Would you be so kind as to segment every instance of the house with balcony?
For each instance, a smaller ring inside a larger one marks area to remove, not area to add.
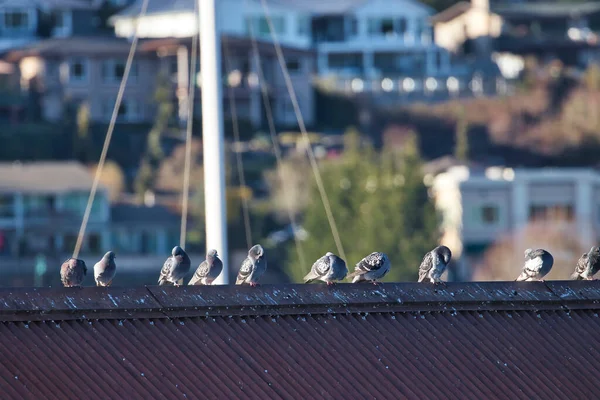
[[[296,125],[297,121],[272,42],[270,32],[260,1],[254,0],[221,0],[216,3],[222,42],[221,52],[223,77],[223,109],[225,118],[231,118],[230,96],[235,99],[238,117],[258,126],[266,125],[266,113],[261,94],[258,70],[250,38],[250,31],[256,38],[261,66],[276,124],[286,126]],[[145,39],[142,48],[157,55],[176,84],[180,120],[185,121],[187,114],[187,90],[189,79],[189,59],[191,52],[191,36],[198,34],[198,17],[195,7],[196,0],[183,0],[175,2],[167,2],[160,0],[150,0],[145,15],[138,19],[142,2],[138,1],[109,19],[118,37],[129,38],[133,35],[135,24],[138,24],[138,37]],[[315,54],[312,47],[309,25],[306,12],[297,10],[291,5],[270,1],[269,8],[272,21],[283,50],[287,68],[294,85],[303,117],[309,126],[314,120],[314,95],[311,82],[316,66]],[[201,80],[199,74],[194,79],[198,82],[194,115],[201,115]]]
[[[99,9],[105,1],[116,5],[125,5],[127,0],[51,0],[5,0],[0,3],[0,50],[6,50],[22,46],[43,39],[51,37],[65,37],[77,35],[89,35],[97,31],[101,23],[98,14]]]
[[[458,279],[469,279],[473,273],[473,268],[481,259],[483,253],[500,238],[510,235],[522,246],[526,245],[522,236],[528,226],[538,223],[546,223],[547,229],[569,228],[578,244],[577,248],[587,250],[600,239],[600,173],[592,169],[564,168],[515,169],[502,167],[472,168],[464,166],[453,166],[434,177],[429,177],[436,206],[442,216],[443,241],[453,249],[453,257],[462,260],[456,272]]]
[[[91,120],[108,123],[112,114],[119,86],[125,70],[125,65],[131,44],[125,39],[101,36],[77,37],[53,38],[42,40],[7,53],[4,59],[17,65],[22,92],[35,91],[39,94],[42,117],[50,121],[60,121],[68,104],[85,104],[89,107]],[[138,51],[133,62],[123,100],[118,113],[118,122],[130,123],[153,121],[155,105],[152,100],[158,72],[157,67],[158,59],[154,53]]]
[[[433,16],[431,20],[434,27],[436,43],[454,54],[489,57],[492,53],[504,76],[514,78],[523,67],[522,57],[530,55],[536,56],[541,60],[557,58],[568,65],[585,67],[590,61],[599,59],[598,38],[592,27],[592,20],[597,20],[600,15],[600,2],[582,2],[577,4],[554,2],[506,2],[490,0],[459,1],[447,9]],[[522,60],[516,61],[515,56]]]
[[[11,256],[40,253],[53,254],[65,254],[73,250],[93,182],[93,178],[87,168],[77,162],[42,162],[28,163],[15,162],[11,163],[0,163],[0,255]],[[110,209],[106,188],[100,185],[91,209],[86,238],[83,244],[82,253],[100,253],[109,247],[110,235],[109,229]]]

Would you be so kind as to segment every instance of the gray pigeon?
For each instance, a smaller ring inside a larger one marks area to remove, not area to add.
[[[172,284],[176,286],[180,286],[178,282],[184,278],[191,268],[191,262],[185,251],[179,246],[175,246],[172,250],[172,254],[165,262],[161,270],[158,282],[159,285]]]
[[[529,248],[524,252],[525,256],[525,263],[522,272],[516,280],[517,281],[543,281],[543,277],[549,273],[553,265],[554,260],[552,255],[545,250],[541,249],[534,250]]]
[[[87,266],[83,260],[72,258],[68,258],[61,266],[60,274],[62,283],[63,283],[64,287],[80,287],[83,281],[84,277],[87,273]]]
[[[259,244],[257,244],[248,251],[248,256],[242,263],[236,281],[236,285],[241,285],[247,283],[251,286],[257,286],[259,280],[265,272],[267,268],[267,261],[265,256],[263,247]]]
[[[111,285],[116,273],[115,253],[112,251],[108,251],[102,258],[101,260],[94,265],[94,276],[97,286],[109,286]]]
[[[223,264],[218,255],[216,250],[212,249],[208,251],[206,256],[206,260],[201,263],[196,270],[188,285],[211,285],[214,280],[221,274],[223,268]]]
[[[305,283],[309,283],[317,279],[327,283],[327,285],[333,285],[335,280],[339,281],[344,280],[348,272],[345,261],[339,257],[328,251],[326,255],[318,259],[312,266],[311,270],[304,278]]]
[[[447,268],[452,256],[450,249],[445,246],[438,246],[425,255],[420,266],[418,282],[423,282],[427,277],[431,283],[437,284],[442,283],[441,276]]]
[[[388,273],[391,267],[390,261],[386,254],[379,252],[373,252],[364,258],[358,263],[357,263],[354,271],[346,277],[353,278],[352,283],[365,282],[369,282],[376,284]]]
[[[584,253],[578,261],[574,272],[571,276],[571,279],[579,280],[580,279],[589,280],[593,280],[593,276],[600,270],[600,248],[596,246],[593,246],[588,253]]]

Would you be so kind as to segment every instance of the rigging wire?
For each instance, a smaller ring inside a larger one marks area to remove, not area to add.
[[[106,159],[107,153],[112,137],[125,89],[134,57],[138,42],[138,32],[140,20],[145,14],[148,6],[149,0],[143,0],[140,12],[136,22],[133,34],[133,38],[120,85],[103,146],[100,158],[96,170],[91,190],[88,199],[82,222],[79,231],[72,258],[78,258],[81,249],[94,199],[96,194],[102,170]]]
[[[261,0],[264,16],[269,27],[270,34],[273,42],[279,64],[283,74],[286,85],[298,123],[301,132],[304,139],[307,153],[312,168],[319,193],[325,209],[328,221],[336,246],[338,252],[342,259],[346,259],[345,253],[329,201],[312,147],[307,132],[305,124],[298,102],[296,94],[287,67],[281,46],[274,27],[266,0]]]
[[[197,59],[199,58],[198,52],[199,48],[199,38],[200,32],[192,37],[190,65],[190,69],[188,77],[189,83],[188,94],[186,134],[185,159],[184,166],[184,174],[182,200],[182,208],[180,232],[180,246],[185,249],[187,229],[187,221],[189,202],[189,193],[191,166],[192,133],[193,123],[193,119],[195,96],[195,83]],[[199,3],[195,1],[195,15],[198,16],[197,8]]]
[[[240,143],[238,118],[235,97],[234,88],[227,82],[228,93],[234,139],[236,143]],[[252,246],[252,234],[250,220],[248,201],[247,197],[242,194],[242,208],[247,246],[249,250]],[[245,178],[243,164],[242,155],[240,151],[235,151],[240,187],[242,189],[246,188]],[[225,63],[225,69],[228,74],[232,72],[232,68],[227,41],[224,37],[222,39]]]
[[[265,112],[269,128],[270,135],[278,167],[280,182],[284,187],[288,185],[285,179],[283,168],[283,163],[282,154],[275,127],[271,103],[269,99],[268,89],[262,68],[261,60],[257,42],[254,32],[253,25],[248,23],[252,47],[253,61],[256,65],[263,103],[265,108]],[[296,248],[301,265],[306,265],[303,249],[297,234],[297,223],[292,208],[291,200],[286,196],[287,204],[287,210],[289,219],[292,226],[292,230]]]

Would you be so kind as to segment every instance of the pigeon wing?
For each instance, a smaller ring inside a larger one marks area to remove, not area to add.
[[[370,254],[357,263],[354,271],[346,277],[351,278],[356,276],[362,275],[368,272],[381,268],[383,263],[383,259],[380,253],[375,252]]]
[[[588,267],[589,263],[588,254],[584,253],[578,260],[576,265],[575,270],[571,276],[572,279],[579,279],[583,278],[581,276],[585,271]]]
[[[433,256],[431,252],[428,252],[424,257],[421,264],[420,263],[419,271],[419,275],[418,282],[422,282],[427,276],[427,275],[433,266]]]
[[[522,275],[525,279],[530,278],[534,278],[538,275],[542,268],[543,264],[543,260],[541,256],[534,258],[532,258],[526,261],[524,266]]]
[[[209,269],[209,265],[207,261],[205,259],[198,267],[188,285],[192,285],[201,284],[202,279],[206,277],[208,275]]]
[[[328,256],[324,256],[320,258],[312,265],[311,270],[304,278],[305,283],[309,283],[316,279],[326,275],[330,268],[330,261]]]
[[[254,270],[255,269],[255,265],[253,261],[250,257],[247,257],[242,263],[236,280],[236,284],[241,284],[245,282],[250,276]]]
[[[167,279],[173,268],[175,263],[175,261],[174,257],[170,256],[165,262],[161,270],[158,282],[159,285],[163,285],[167,283]]]

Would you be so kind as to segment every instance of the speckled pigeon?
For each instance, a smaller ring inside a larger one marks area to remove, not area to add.
[[[267,261],[265,256],[263,247],[259,244],[258,244],[249,249],[247,258],[242,262],[236,281],[236,285],[241,285],[246,283],[252,286],[257,286],[259,280],[265,272],[267,268]]]
[[[429,252],[425,254],[419,269],[419,275],[418,282],[423,282],[427,277],[431,283],[437,284],[442,283],[441,276],[447,268],[452,256],[450,249],[444,245],[438,246]]]
[[[352,283],[365,282],[370,282],[374,284],[378,284],[378,281],[382,279],[389,271],[391,267],[390,260],[386,254],[379,252],[373,252],[364,258],[358,263],[357,263],[354,271],[346,277],[353,278]]]
[[[61,266],[60,274],[62,283],[63,283],[64,287],[80,287],[83,281],[84,277],[87,273],[87,266],[83,260],[72,258],[68,258]]]
[[[541,249],[534,250],[529,248],[524,252],[525,256],[525,262],[522,272],[516,280],[517,281],[543,281],[543,277],[549,273],[553,265],[554,260],[552,255],[548,251]]]
[[[220,275],[223,269],[223,264],[219,257],[216,250],[212,249],[208,251],[206,256],[206,260],[201,263],[196,270],[188,285],[211,285],[214,280]]]
[[[94,276],[97,286],[109,286],[111,285],[116,273],[115,253],[112,251],[108,251],[102,258],[101,260],[94,265]]]
[[[348,270],[345,261],[331,252],[327,252],[326,255],[318,259],[312,266],[311,271],[303,278],[306,284],[318,279],[324,282],[328,285],[333,285],[337,281],[344,280],[348,272]]]
[[[600,270],[600,248],[596,246],[593,246],[588,253],[584,253],[580,258],[577,263],[574,273],[571,275],[571,279],[576,279],[593,280],[593,276]]]
[[[175,246],[172,250],[172,254],[165,262],[161,270],[158,284],[161,285],[172,284],[176,286],[180,286],[179,281],[183,279],[189,271],[191,267],[191,262],[186,252],[179,246]]]

